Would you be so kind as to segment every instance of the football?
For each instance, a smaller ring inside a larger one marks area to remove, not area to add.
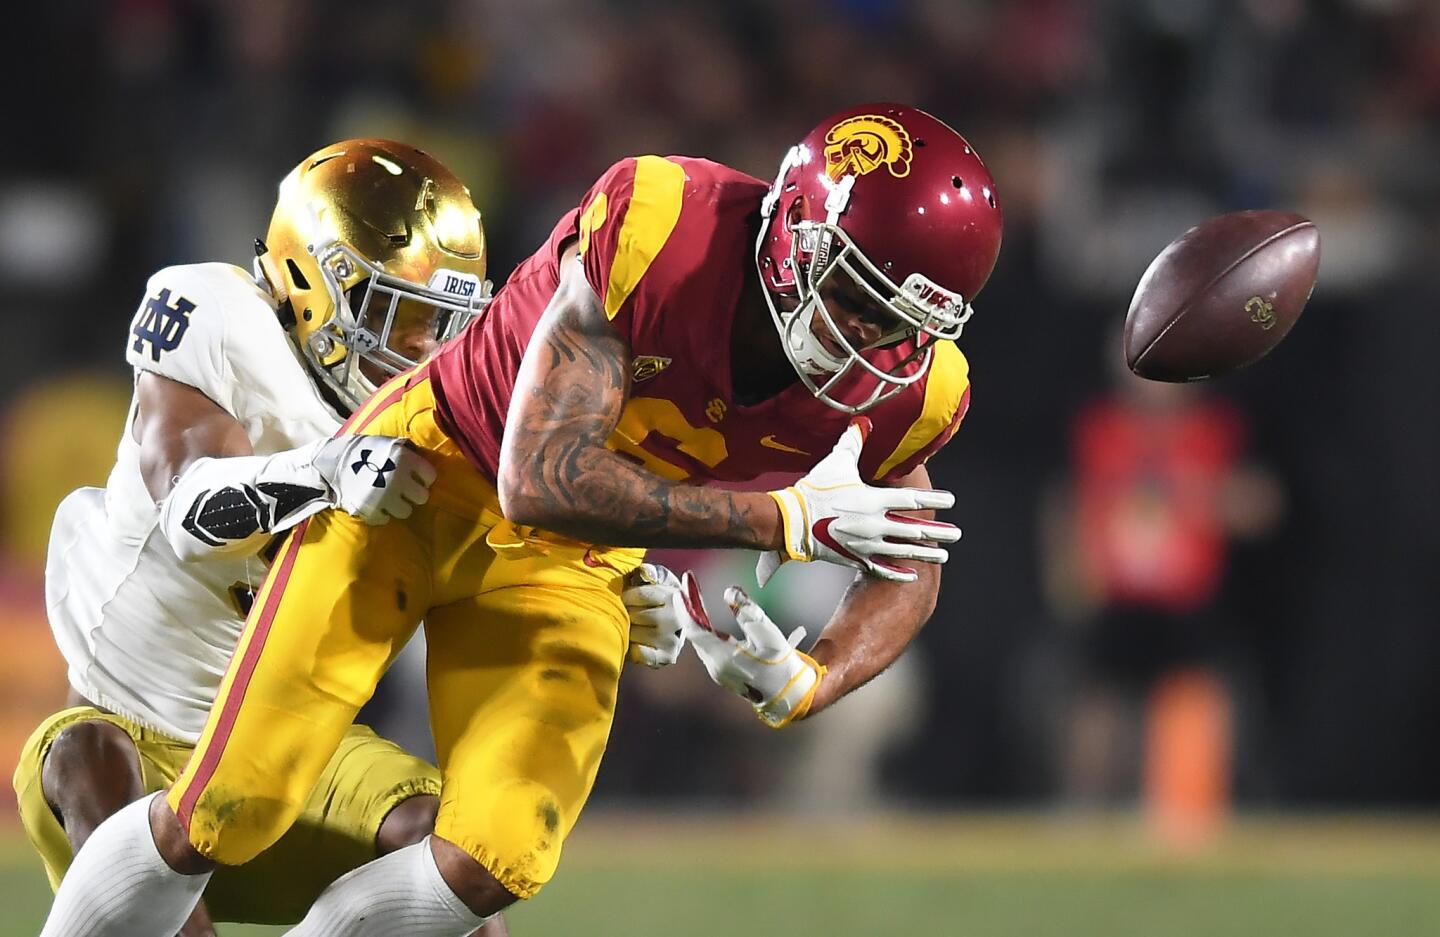
[[[1136,375],[1157,381],[1178,382],[1200,380],[1251,364],[1272,350],[1294,326],[1314,287],[1320,259],[1320,236],[1314,224],[1302,216],[1288,211],[1258,210],[1220,215],[1190,229],[1165,248],[1145,270],[1130,304],[1124,330],[1124,349],[1127,365]]]

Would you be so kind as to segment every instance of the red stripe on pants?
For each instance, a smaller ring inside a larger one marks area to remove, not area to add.
[[[309,523],[308,518],[295,528],[282,559],[272,572],[265,603],[260,609],[254,632],[241,659],[237,662],[235,678],[226,697],[213,733],[181,801],[178,816],[187,833],[194,807],[205,786],[214,774],[239,714],[250,680],[257,665]]]

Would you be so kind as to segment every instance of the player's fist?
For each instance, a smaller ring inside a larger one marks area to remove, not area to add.
[[[762,609],[738,587],[729,587],[724,594],[744,637],[741,641],[713,628],[694,575],[687,571],[683,576],[682,589],[671,599],[685,634],[714,682],[749,700],[761,720],[777,729],[806,714],[826,669],[795,647],[805,634],[804,628],[798,628],[787,638]]]
[[[784,527],[785,555],[765,554],[756,570],[761,586],[784,559],[807,561],[820,560],[858,568],[881,578],[908,582],[918,578],[915,570],[896,561],[906,560],[940,564],[946,562],[948,552],[932,543],[949,543],[960,539],[960,529],[945,522],[920,520],[895,513],[906,510],[950,508],[955,502],[950,492],[928,489],[893,488],[867,485],[860,477],[858,463],[871,423],[862,416],[851,422],[832,451],[792,488],[768,492],[780,507]]]
[[[336,436],[320,444],[312,463],[330,487],[334,505],[371,525],[381,525],[391,519],[408,517],[416,506],[428,502],[430,485],[436,480],[436,469],[403,439],[393,436]]]
[[[654,668],[661,668],[675,663],[685,643],[681,621],[673,600],[681,591],[681,580],[664,565],[644,563],[626,575],[621,597],[630,619],[628,660]]]

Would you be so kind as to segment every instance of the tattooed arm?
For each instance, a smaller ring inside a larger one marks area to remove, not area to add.
[[[535,329],[516,379],[498,467],[498,490],[503,513],[512,522],[540,527],[588,542],[629,546],[781,548],[783,535],[778,505],[767,493],[707,489],[670,482],[604,447],[617,424],[630,391],[630,349],[607,318],[574,250],[568,244],[561,252],[559,287]]]

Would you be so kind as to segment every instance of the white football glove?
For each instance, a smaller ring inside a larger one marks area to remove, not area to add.
[[[798,628],[787,638],[759,606],[737,586],[728,587],[724,595],[745,637],[741,641],[713,628],[694,575],[687,571],[683,576],[682,590],[671,599],[685,634],[714,682],[749,700],[761,720],[773,728],[781,728],[797,718],[804,718],[826,669],[794,646],[805,636],[805,628]]]
[[[787,559],[805,561],[822,560],[859,569],[887,580],[907,582],[917,579],[916,570],[893,561],[901,559],[943,564],[949,556],[944,549],[923,542],[949,543],[960,539],[960,529],[941,521],[926,521],[894,513],[905,510],[951,508],[955,498],[950,492],[927,489],[896,488],[867,485],[859,476],[858,463],[871,422],[863,416],[852,421],[830,453],[792,487],[768,492],[781,508],[786,546],[784,556],[772,551],[762,554],[756,569],[758,583],[763,587],[778,566]]]
[[[362,435],[335,437],[321,443],[312,463],[330,487],[335,506],[371,525],[382,525],[391,519],[408,517],[416,506],[428,502],[430,485],[436,480],[436,469],[402,438]]]
[[[625,576],[621,598],[628,612],[630,621],[628,660],[656,669],[675,664],[686,641],[682,633],[682,622],[676,611],[673,600],[680,592],[681,580],[664,565],[644,563]]]

